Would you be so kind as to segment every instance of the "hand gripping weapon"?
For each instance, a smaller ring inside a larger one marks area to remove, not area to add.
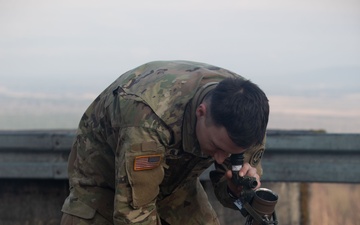
[[[232,166],[232,180],[235,185],[243,187],[239,198],[235,200],[234,204],[240,211],[243,216],[247,218],[246,225],[277,225],[278,223],[275,211],[275,206],[277,202],[278,198],[277,194],[276,194],[269,189],[264,188],[260,188],[254,191],[253,188],[255,188],[258,183],[254,177],[250,177],[246,176],[242,177],[239,176],[239,172],[244,162],[244,158],[243,154],[233,154],[230,158]]]

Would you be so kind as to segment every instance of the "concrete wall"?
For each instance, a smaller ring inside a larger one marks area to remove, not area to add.
[[[61,213],[60,211],[62,204],[68,193],[68,186],[66,180],[26,180],[2,179],[0,182],[0,225],[56,225],[60,223]]]
[[[321,224],[334,225],[340,224],[347,225],[359,224],[360,218],[360,184],[360,134],[345,135],[329,134],[315,134],[307,132],[282,132],[274,131],[268,133],[267,148],[263,160],[264,175],[262,185],[278,193],[279,199],[276,209],[280,225],[317,225]],[[36,131],[12,132],[0,131],[0,225],[50,225],[59,224],[61,216],[60,210],[64,200],[68,194],[68,188],[66,168],[67,157],[74,135],[74,131]],[[211,185],[205,172],[202,181],[210,200],[218,215],[222,224],[233,225],[244,224],[244,219],[238,211],[224,208],[215,199]]]

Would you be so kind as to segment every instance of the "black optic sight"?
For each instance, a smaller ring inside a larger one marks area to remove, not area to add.
[[[238,186],[242,186],[246,188],[251,189],[255,188],[258,184],[258,183],[255,177],[243,176],[245,177],[240,177],[239,172],[244,162],[244,158],[243,154],[233,154],[230,156],[230,160],[232,165],[232,181]]]

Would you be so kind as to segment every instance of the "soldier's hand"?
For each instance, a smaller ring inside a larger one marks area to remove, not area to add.
[[[239,174],[242,178],[244,176],[255,177],[257,181],[257,186],[253,189],[256,189],[260,187],[261,185],[260,181],[260,177],[257,173],[257,169],[254,167],[253,167],[248,163],[244,163],[240,171],[239,170]],[[230,170],[228,170],[225,175],[227,179],[229,188],[232,192],[234,194],[238,197],[240,196],[242,190],[242,186],[237,186],[233,183],[231,179],[232,177],[232,171]]]

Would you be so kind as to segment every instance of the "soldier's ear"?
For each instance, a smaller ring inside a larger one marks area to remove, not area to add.
[[[199,120],[200,117],[206,116],[207,111],[207,107],[206,104],[202,103],[197,107],[196,112],[196,116]]]

